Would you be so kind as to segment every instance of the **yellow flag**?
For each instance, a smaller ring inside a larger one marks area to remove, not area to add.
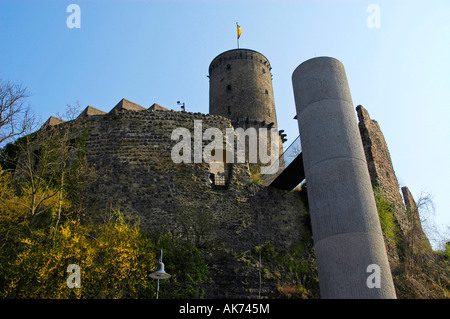
[[[240,38],[241,34],[241,26],[237,25],[237,32],[238,40]]]

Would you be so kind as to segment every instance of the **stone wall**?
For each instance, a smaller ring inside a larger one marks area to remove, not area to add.
[[[400,192],[400,188],[395,173],[386,141],[378,123],[370,118],[368,111],[361,105],[356,108],[359,121],[359,127],[365,153],[371,178],[372,184],[381,188],[385,195],[387,200],[395,205],[396,217],[402,230],[408,229],[408,222],[405,210],[405,206]]]
[[[98,180],[92,188],[89,206],[92,211],[106,211],[111,208],[120,210],[138,217],[143,228],[156,231],[181,231],[180,220],[188,218],[185,214],[195,215],[201,213],[213,221],[215,231],[208,234],[221,242],[227,249],[246,250],[256,245],[261,241],[271,240],[286,248],[301,236],[301,229],[297,228],[304,210],[300,197],[295,194],[250,184],[250,175],[248,164],[232,163],[228,185],[225,189],[214,187],[209,179],[209,163],[173,163],[171,156],[172,147],[179,141],[170,140],[172,131],[179,127],[187,128],[193,133],[194,120],[201,120],[203,130],[212,127],[219,127],[225,134],[225,128],[231,125],[228,119],[218,116],[184,112],[143,110],[141,111],[124,111],[120,113],[89,117],[86,122],[89,134],[86,143],[86,151],[88,160],[96,170]],[[210,141],[202,141],[205,146]]]
[[[417,205],[408,187],[402,187],[401,189],[405,203],[406,211],[409,218],[408,219],[410,224],[409,232],[414,234],[410,235],[411,244],[419,246],[415,251],[424,251],[431,252],[432,248],[427,237],[423,230],[421,222]]]
[[[401,232],[400,237],[410,239],[413,237],[420,242],[422,247],[427,247],[427,251],[431,251],[431,246],[422,228],[417,207],[413,198],[407,187],[403,187],[401,191],[393,166],[388,147],[383,134],[378,123],[370,118],[368,111],[360,105],[356,108],[359,121],[359,127],[370,174],[372,183],[375,186],[380,187],[387,200],[394,205],[394,214],[399,226]],[[398,254],[393,249],[390,244],[386,243],[392,267],[395,268],[399,261]]]
[[[305,206],[299,193],[267,188],[250,182],[249,164],[232,163],[227,187],[214,187],[209,178],[209,163],[173,163],[171,156],[172,147],[179,141],[171,140],[171,132],[178,127],[188,128],[193,134],[194,120],[201,120],[203,131],[210,127],[217,127],[225,133],[225,128],[231,127],[230,120],[220,116],[171,111],[123,110],[113,113],[83,118],[88,132],[86,151],[88,162],[95,168],[97,180],[89,192],[89,214],[93,215],[115,209],[138,218],[143,229],[155,233],[170,232],[197,239],[199,246],[207,243],[222,251],[235,252],[227,254],[211,255],[208,260],[212,279],[204,287],[207,298],[216,297],[246,298],[253,295],[259,285],[259,270],[239,261],[234,256],[250,251],[256,246],[269,242],[279,251],[290,249],[300,241],[305,229]],[[263,296],[278,296],[276,284],[272,282],[263,291]],[[237,280],[228,281],[230,266]],[[210,141],[203,141],[204,147]]]

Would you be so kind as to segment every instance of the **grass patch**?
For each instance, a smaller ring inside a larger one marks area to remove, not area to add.
[[[253,184],[261,185],[262,183],[262,179],[260,171],[260,166],[257,164],[249,164],[250,174],[250,183]]]
[[[395,244],[399,244],[400,231],[399,226],[394,214],[395,210],[395,206],[386,199],[383,191],[378,187],[374,187],[374,194],[377,208],[381,226],[384,235],[386,240],[390,243]]]

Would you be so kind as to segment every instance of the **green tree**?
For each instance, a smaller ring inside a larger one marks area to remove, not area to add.
[[[30,229],[38,228],[42,225],[52,223],[55,230],[63,218],[62,213],[80,214],[83,209],[84,188],[94,179],[93,170],[88,166],[84,150],[84,146],[87,136],[86,131],[81,122],[73,121],[64,125],[44,125],[38,131],[18,139],[13,146],[7,145],[2,151],[2,160],[3,166],[9,168],[15,187],[15,192],[18,196],[10,198],[10,202],[14,200],[17,205],[21,205],[26,212]]]

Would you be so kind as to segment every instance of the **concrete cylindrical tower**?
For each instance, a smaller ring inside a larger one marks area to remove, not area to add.
[[[271,69],[269,61],[261,54],[253,50],[245,49],[234,49],[222,53],[215,58],[211,63],[209,67],[210,91],[210,104],[209,113],[215,115],[220,115],[228,118],[234,121],[241,120],[243,124],[247,120],[253,124],[256,121],[260,123],[264,121],[266,125],[274,122],[273,127],[277,127],[277,122],[272,84]],[[244,127],[245,125],[236,125],[233,121],[234,126]]]
[[[299,65],[293,73],[292,77],[301,141],[313,233],[318,270],[321,298],[397,298],[393,283],[365,156],[344,68],[338,60],[326,56],[309,60]]]

